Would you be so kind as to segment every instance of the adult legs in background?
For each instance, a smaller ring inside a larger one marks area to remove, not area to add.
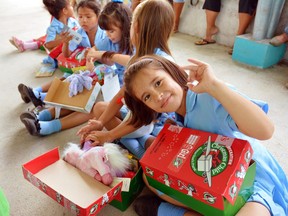
[[[239,11],[238,9],[239,15],[239,24],[237,34],[238,35],[246,34],[245,33],[249,25],[253,19],[254,18],[257,6],[258,0],[239,0]],[[233,47],[232,49],[227,52],[232,55],[233,51]]]
[[[173,6],[175,17],[174,32],[174,33],[178,32],[179,22],[180,24],[180,18],[183,8],[185,1],[186,0],[174,0],[173,2]]]
[[[196,45],[205,45],[211,43],[215,43],[215,40],[213,40],[212,36],[218,33],[218,28],[215,23],[221,8],[221,0],[205,0],[203,7],[204,10],[205,8],[206,18],[206,34],[204,39],[199,41],[195,42]]]

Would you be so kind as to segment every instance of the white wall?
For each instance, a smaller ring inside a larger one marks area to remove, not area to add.
[[[222,0],[222,4],[221,11],[216,21],[216,25],[219,27],[219,32],[216,36],[217,43],[228,46],[232,46],[235,38],[238,27],[238,0]],[[205,12],[202,8],[204,0],[200,0],[196,6],[190,6],[190,0],[186,0],[181,16],[179,28],[180,32],[195,36],[200,38],[205,36],[206,22]],[[285,26],[288,25],[288,1],[286,1],[280,19],[275,35],[282,33]],[[253,25],[253,21],[247,30],[247,32],[251,32]],[[284,58],[288,62],[288,48]]]

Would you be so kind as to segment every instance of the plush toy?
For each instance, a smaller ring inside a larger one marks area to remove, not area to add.
[[[112,143],[106,143],[102,146],[97,146],[93,147],[86,151],[82,150],[78,144],[69,143],[67,148],[64,151],[64,160],[99,181],[106,185],[110,185],[113,181],[113,177],[119,176],[123,176],[130,167],[130,163],[128,158],[124,150],[117,145]]]
[[[69,90],[69,96],[71,97],[77,95],[77,94],[82,92],[85,87],[88,91],[89,90],[92,88],[92,83],[93,79],[90,77],[90,73],[87,69],[87,71],[80,71],[80,73],[78,74],[74,74],[70,76],[66,79],[69,83],[70,81]]]

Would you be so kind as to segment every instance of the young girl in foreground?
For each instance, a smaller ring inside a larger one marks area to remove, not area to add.
[[[251,100],[232,89],[222,81],[215,77],[210,66],[204,63],[194,59],[189,59],[192,65],[181,68],[163,58],[155,56],[144,56],[136,61],[127,68],[124,79],[124,83],[126,87],[125,96],[126,103],[132,113],[131,123],[138,126],[149,124],[155,117],[156,113],[167,112],[176,112],[178,120],[182,121],[185,127],[206,131],[232,137],[248,140],[252,146],[254,153],[253,158],[256,162],[256,174],[254,184],[254,191],[246,203],[239,211],[237,215],[250,216],[261,215],[288,215],[288,183],[286,175],[278,163],[272,156],[256,139],[261,140],[270,139],[274,131],[274,127],[272,123],[265,114],[268,110],[268,105],[263,102]],[[199,214],[180,208],[173,215],[197,215]],[[178,205],[182,205],[164,194],[158,195],[163,199],[169,202]],[[135,202],[135,208],[143,210],[142,206],[147,204],[141,202],[141,198]],[[162,202],[158,209],[158,215],[164,215],[162,206],[166,204]],[[190,70],[189,77],[184,70]],[[157,193],[155,189],[150,187],[152,191]],[[142,113],[138,112],[141,107]],[[143,212],[139,215],[146,215]]]

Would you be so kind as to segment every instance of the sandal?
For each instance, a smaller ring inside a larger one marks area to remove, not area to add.
[[[204,45],[213,44],[217,42],[214,40],[209,41],[205,39],[203,39],[198,41],[197,41],[193,44],[198,45]]]

